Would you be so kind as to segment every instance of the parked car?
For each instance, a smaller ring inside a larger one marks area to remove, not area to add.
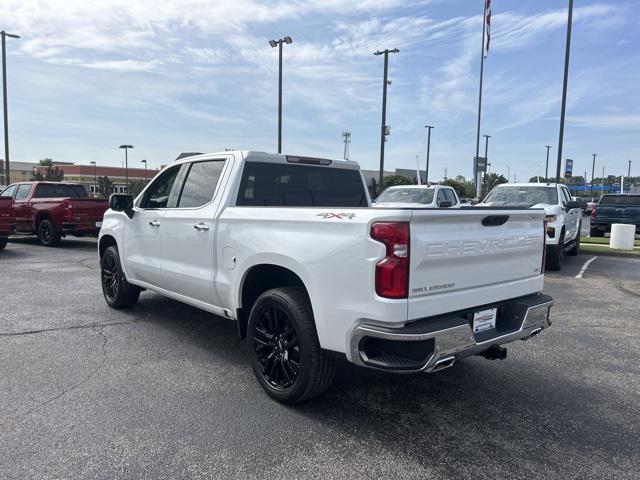
[[[454,189],[448,186],[434,185],[432,186],[420,185],[388,187],[372,204],[376,207],[393,207],[436,208],[459,207],[461,203]]]
[[[4,249],[7,244],[8,237],[13,234],[15,227],[15,219],[13,211],[13,199],[11,195],[11,191],[8,191],[10,187],[0,192],[0,250]]]
[[[591,215],[592,215],[595,210],[600,202],[600,198],[592,198],[590,202],[589,200],[586,205],[585,212],[586,214]]]
[[[550,270],[561,270],[560,260],[562,252],[574,256],[578,254],[580,245],[581,213],[580,203],[572,200],[568,188],[562,184],[519,183],[521,184],[502,184],[495,187],[479,206],[511,206],[535,208],[541,208],[545,210],[546,230],[546,268]]]
[[[135,200],[129,195],[112,195],[100,234],[98,251],[101,264],[101,281],[105,302],[112,308],[129,308],[137,302],[142,289],[148,289],[235,321],[241,337],[246,337],[250,362],[258,382],[271,397],[282,402],[299,402],[320,394],[331,383],[339,356],[363,366],[394,372],[430,372],[449,367],[464,356],[481,354],[489,358],[504,358],[506,350],[501,345],[518,339],[527,340],[549,326],[548,314],[553,300],[543,293],[543,210],[488,208],[449,209],[371,208],[365,182],[356,162],[242,151],[232,151],[190,157],[165,167]]]
[[[63,182],[20,182],[7,187],[3,194],[13,198],[13,210],[16,222],[15,233],[37,235],[41,244],[50,247],[58,245],[62,237],[69,235],[80,236],[97,235],[102,224],[102,217],[108,206],[108,201],[89,198],[85,188],[79,184]]]
[[[592,214],[590,224],[590,236],[595,237],[603,237],[606,233],[610,233],[612,224],[616,223],[627,224],[632,224],[636,226],[636,234],[640,234],[640,195],[618,194],[608,194],[603,196],[599,204]]]

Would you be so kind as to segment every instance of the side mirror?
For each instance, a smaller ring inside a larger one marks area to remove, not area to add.
[[[566,209],[568,210],[581,208],[581,205],[579,201],[568,201],[566,205]]]
[[[119,212],[124,212],[129,218],[133,218],[133,196],[128,194],[111,194],[109,201],[109,208],[114,211]]]
[[[447,200],[443,200],[445,201],[441,201],[438,206],[441,208],[448,208],[452,206],[452,202]]]

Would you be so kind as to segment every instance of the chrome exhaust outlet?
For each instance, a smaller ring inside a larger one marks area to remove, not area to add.
[[[541,333],[543,329],[541,328],[537,328],[533,330],[532,330],[530,334],[529,338],[536,336]]]
[[[444,369],[452,366],[455,362],[455,357],[453,356],[449,356],[451,357],[447,357],[439,359],[435,364],[432,371],[436,371]]]

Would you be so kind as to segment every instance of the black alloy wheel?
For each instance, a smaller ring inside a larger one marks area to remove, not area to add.
[[[102,285],[105,298],[108,303],[114,303],[118,295],[119,283],[119,273],[117,264],[115,259],[112,255],[108,255],[103,259],[102,266]]]
[[[137,303],[141,290],[139,287],[129,284],[126,279],[121,267],[119,255],[117,247],[111,245],[104,253],[101,259],[101,284],[104,297],[108,305],[113,308],[118,309],[130,307]]]
[[[268,384],[278,390],[283,390],[292,386],[297,379],[300,369],[300,349],[296,329],[285,310],[277,305],[270,305],[264,307],[258,314],[252,342],[258,364],[263,377]]]

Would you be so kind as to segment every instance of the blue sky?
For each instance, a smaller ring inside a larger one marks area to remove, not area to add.
[[[291,35],[295,43],[285,46],[284,117],[284,153],[337,157],[342,155],[341,131],[352,131],[351,158],[370,170],[378,167],[383,58],[371,55],[374,50],[398,47],[401,52],[390,57],[388,120],[392,132],[386,147],[387,167],[414,168],[416,154],[424,165],[427,123],[432,124],[431,177],[471,175],[471,161],[475,151],[475,130],[483,0],[400,1],[396,0],[213,1],[143,0],[66,1],[4,0],[0,5],[1,27],[24,38],[8,41],[11,159],[30,162],[47,156],[62,161],[119,165],[122,159],[121,143],[132,143],[131,163],[148,158],[150,168],[168,163],[181,151],[219,151],[226,147],[276,151],[277,49],[269,48],[268,39]],[[493,0],[491,49],[485,65],[482,133],[490,134],[489,154],[492,170],[506,173],[508,166],[519,180],[544,172],[545,144],[552,145],[552,160],[557,149],[567,1]],[[574,175],[591,169],[591,153],[599,153],[596,176],[604,164],[609,174],[626,172],[627,160],[634,160],[634,171],[640,169],[640,2],[576,0],[575,5],[564,156],[574,159]]]

